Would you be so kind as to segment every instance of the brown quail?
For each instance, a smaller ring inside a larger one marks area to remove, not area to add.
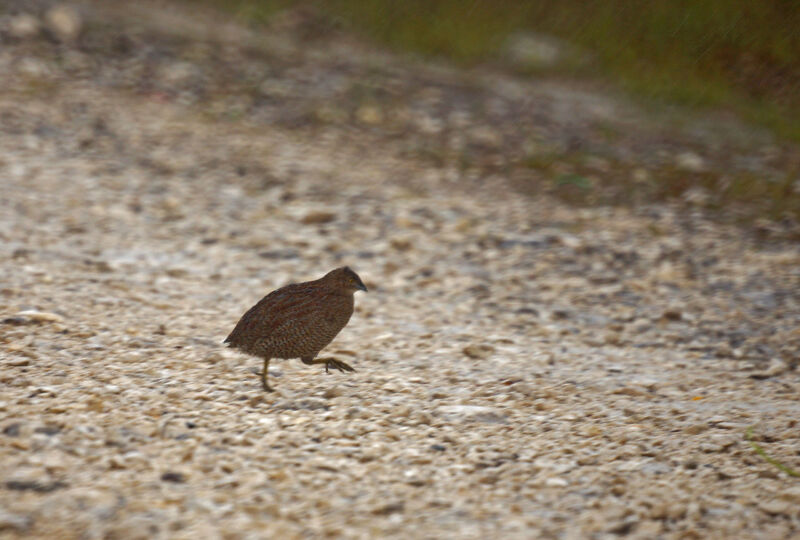
[[[333,270],[317,280],[284,286],[268,294],[244,314],[225,341],[231,347],[264,359],[261,380],[265,391],[273,391],[267,381],[267,370],[271,358],[289,359],[298,357],[306,364],[325,364],[326,373],[330,367],[343,371],[355,371],[347,363],[331,358],[316,358],[317,354],[332,341],[348,322],[354,310],[354,293],[359,290],[368,291],[357,274],[345,266]]]

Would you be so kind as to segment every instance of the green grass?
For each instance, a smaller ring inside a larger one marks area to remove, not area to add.
[[[765,450],[758,444],[754,441],[753,434],[753,428],[750,427],[746,430],[745,437],[755,452],[770,464],[777,468],[788,476],[796,477],[800,477],[800,473],[790,467],[785,465],[767,454]]]
[[[246,20],[265,21],[287,6],[304,5],[328,19],[328,23],[357,33],[383,46],[426,56],[441,57],[467,65],[497,59],[508,36],[516,31],[532,31],[554,36],[581,49],[590,61],[561,67],[610,80],[647,99],[696,106],[726,107],[791,139],[800,140],[800,18],[800,7],[796,0],[674,0],[663,2],[616,0],[393,0],[235,0],[220,3]]]

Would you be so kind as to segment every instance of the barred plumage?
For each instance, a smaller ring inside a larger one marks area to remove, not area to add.
[[[300,358],[305,364],[324,363],[327,369],[333,367],[342,371],[355,371],[347,364],[335,359],[315,359],[316,355],[329,344],[348,322],[353,312],[354,304],[354,293],[358,290],[367,290],[362,281],[349,267],[341,267],[334,270],[317,280],[285,286],[270,293],[245,313],[225,341],[230,346],[249,354],[263,358],[262,383],[265,390],[272,391],[267,382],[267,368],[271,358]]]

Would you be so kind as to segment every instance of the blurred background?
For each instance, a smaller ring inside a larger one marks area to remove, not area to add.
[[[317,15],[317,33],[335,27],[371,39],[374,44],[468,66],[490,61],[502,61],[516,73],[533,75],[592,76],[632,91],[651,102],[675,102],[693,106],[724,106],[797,141],[800,127],[800,38],[796,29],[800,23],[800,11],[792,0],[781,0],[758,3],[732,0],[683,0],[666,3],[635,3],[618,0],[602,0],[554,2],[536,1],[438,1],[296,2],[276,0],[217,2],[243,20],[265,24],[280,11],[297,6]]]
[[[52,90],[59,82],[85,80],[150,94],[208,115],[302,125],[346,125],[396,140],[405,137],[407,153],[465,178],[499,174],[524,193],[550,193],[572,203],[626,205],[671,199],[716,212],[716,218],[746,224],[760,218],[778,222],[797,221],[800,212],[798,144],[800,138],[800,12],[793,1],[745,2],[718,0],[635,3],[612,0],[582,2],[392,1],[285,1],[281,0],[150,2],[123,11],[117,2],[60,3],[6,0],[0,4],[5,51],[32,91]],[[180,9],[193,9],[193,20],[181,16]],[[44,53],[64,71],[42,62]],[[66,8],[47,16],[53,6]]]
[[[661,3],[636,3],[613,0],[551,2],[539,1],[439,1],[297,2],[266,0],[217,3],[243,21],[265,25],[290,9],[304,18],[304,36],[313,37],[336,31],[359,37],[371,45],[448,63],[480,77],[481,69],[496,69],[524,78],[569,81],[566,87],[625,92],[626,97],[651,111],[673,114],[676,105],[689,114],[714,111],[719,115],[732,115],[753,126],[766,129],[780,141],[800,142],[800,31],[800,8],[790,0],[779,0],[757,3],[732,0],[692,0]],[[710,170],[704,175],[694,175],[665,166],[654,170],[657,198],[683,195],[691,185],[708,191],[709,206],[718,207],[761,199],[757,213],[770,218],[798,218],[798,158],[782,162],[776,175],[753,170],[720,177]],[[586,164],[586,155],[542,155],[532,152],[522,164],[549,174],[560,157],[572,164],[577,173],[557,176],[556,182],[587,188],[592,171]],[[568,193],[574,198],[616,202],[642,188],[625,181],[631,174],[612,165],[601,182],[623,184],[622,193]]]

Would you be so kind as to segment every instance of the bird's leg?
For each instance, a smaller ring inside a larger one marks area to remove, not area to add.
[[[268,367],[270,359],[265,357],[261,376],[261,380],[263,388],[267,392],[272,392],[273,390],[269,385],[267,381],[268,373]]]
[[[348,372],[353,372],[356,370],[348,364],[342,361],[336,359],[332,357],[325,358],[316,358],[312,359],[310,363],[315,364],[325,364],[326,373],[329,373],[329,368],[333,368],[337,369],[341,372],[350,371]]]

